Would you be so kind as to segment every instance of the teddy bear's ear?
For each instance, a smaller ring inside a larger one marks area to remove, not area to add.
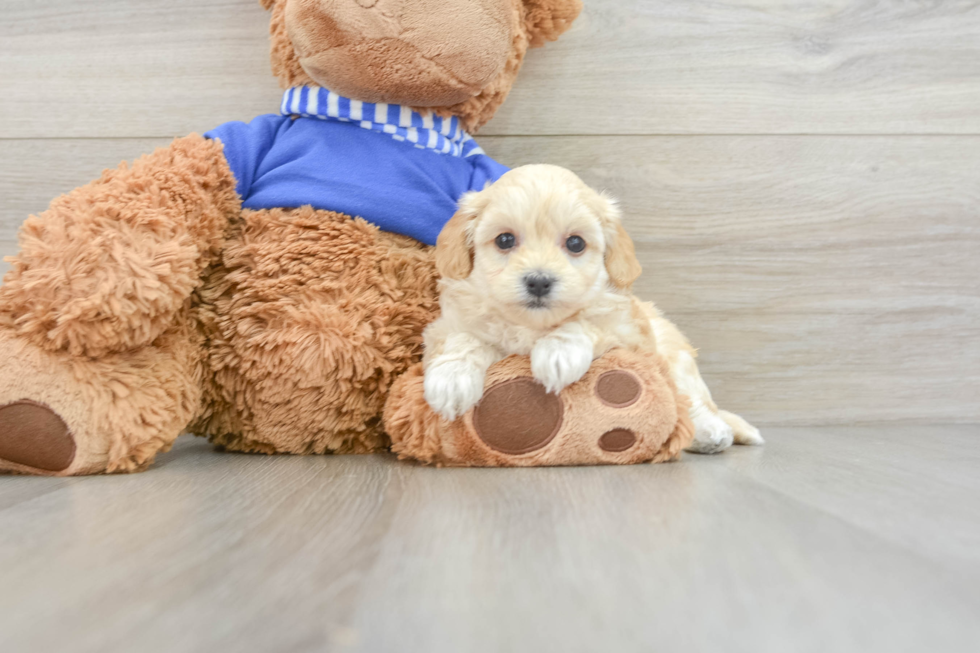
[[[525,23],[531,47],[540,47],[548,41],[554,41],[563,33],[569,29],[582,10],[582,0],[523,0],[525,8]]]

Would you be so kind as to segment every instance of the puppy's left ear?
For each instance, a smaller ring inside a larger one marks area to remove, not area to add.
[[[621,224],[621,214],[615,201],[603,193],[598,196],[598,208],[602,222],[607,243],[604,257],[606,269],[611,282],[616,287],[622,289],[629,288],[642,272],[642,268],[635,254],[635,249],[632,239]]]
[[[467,193],[461,197],[458,210],[441,231],[437,239],[435,254],[436,267],[441,277],[451,279],[464,279],[472,272],[473,262],[472,226],[484,204],[482,191]]]

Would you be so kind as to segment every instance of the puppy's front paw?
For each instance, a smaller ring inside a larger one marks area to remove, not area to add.
[[[557,394],[566,387],[582,378],[591,366],[593,358],[593,344],[584,334],[562,336],[550,335],[540,339],[534,346],[531,353],[531,364],[533,376],[550,392]]]
[[[424,375],[424,395],[427,402],[435,412],[451,422],[477,404],[483,395],[484,387],[484,375],[476,366],[462,361],[455,360],[431,365]]]

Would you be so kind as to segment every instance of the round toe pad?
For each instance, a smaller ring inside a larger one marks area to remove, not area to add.
[[[557,434],[561,428],[563,417],[562,401],[555,395],[548,393],[540,383],[530,378],[516,378],[499,384],[488,389],[473,413],[473,423],[476,433],[487,446],[501,453],[515,455],[536,451],[547,445]]]

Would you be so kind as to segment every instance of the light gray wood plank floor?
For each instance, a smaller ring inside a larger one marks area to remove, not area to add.
[[[871,0],[816,0],[808,3],[777,0],[585,0],[583,14],[559,41],[531,53],[510,98],[483,133],[487,135],[652,134],[863,134],[976,134],[980,129],[980,38],[980,4],[971,0],[932,2],[883,2]],[[268,66],[268,17],[256,0],[99,0],[3,0],[0,44],[0,138],[174,136],[278,109],[280,92]]]
[[[215,453],[205,441],[185,437],[149,471],[139,475],[62,479],[0,477],[0,651],[38,651],[580,651],[975,651],[980,643],[980,426],[770,428],[766,448],[737,448],[713,457],[687,455],[680,463],[656,466],[514,470],[431,469],[395,461],[392,456],[267,457]]]

